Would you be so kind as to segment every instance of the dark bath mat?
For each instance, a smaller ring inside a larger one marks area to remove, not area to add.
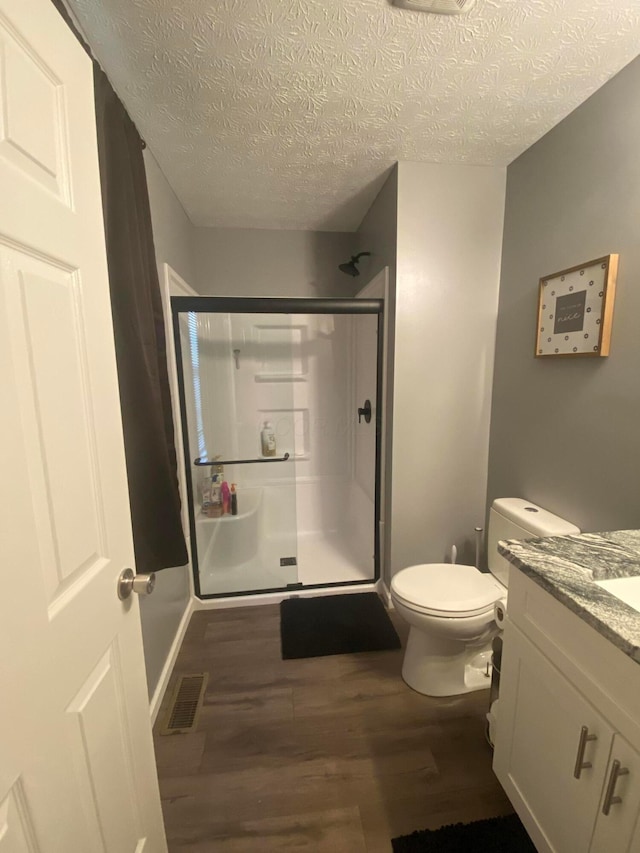
[[[392,840],[393,853],[485,853],[536,853],[536,849],[516,814],[507,816],[478,821],[473,823],[449,825],[433,831],[427,830],[419,831]]]
[[[309,598],[292,598],[281,601],[281,646],[283,659],[292,659],[395,649],[401,648],[400,640],[378,595],[372,592],[366,593],[335,595]]]

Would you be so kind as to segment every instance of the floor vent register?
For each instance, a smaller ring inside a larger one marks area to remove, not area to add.
[[[179,678],[173,691],[170,702],[162,723],[158,730],[160,735],[167,735],[193,732],[196,728],[205,693],[208,680],[208,673],[196,673],[186,675]]]

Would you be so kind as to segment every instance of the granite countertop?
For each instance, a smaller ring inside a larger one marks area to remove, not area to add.
[[[506,559],[636,661],[640,663],[640,613],[595,583],[604,580],[636,576],[640,576],[640,530],[629,530],[540,538],[526,541],[508,540],[498,543],[498,550]]]

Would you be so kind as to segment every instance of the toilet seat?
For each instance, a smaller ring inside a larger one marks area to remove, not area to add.
[[[489,574],[481,573],[476,567],[456,564],[425,564],[404,569],[394,576],[391,583],[391,592],[404,606],[426,615],[450,618],[462,618],[492,613],[494,602],[504,596],[506,590]]]
[[[462,618],[483,615],[493,615],[493,604],[474,610],[461,611],[459,610],[437,610],[431,607],[422,605],[403,599],[395,593],[394,596],[399,604],[403,604],[407,609],[429,616],[443,618]]]

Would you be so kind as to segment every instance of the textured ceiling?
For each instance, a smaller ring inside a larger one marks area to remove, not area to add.
[[[640,52],[640,0],[479,0],[467,16],[432,16],[396,8],[381,0],[68,0],[93,48],[193,222],[199,225],[352,231],[359,224],[390,166],[397,160],[506,165]]]

